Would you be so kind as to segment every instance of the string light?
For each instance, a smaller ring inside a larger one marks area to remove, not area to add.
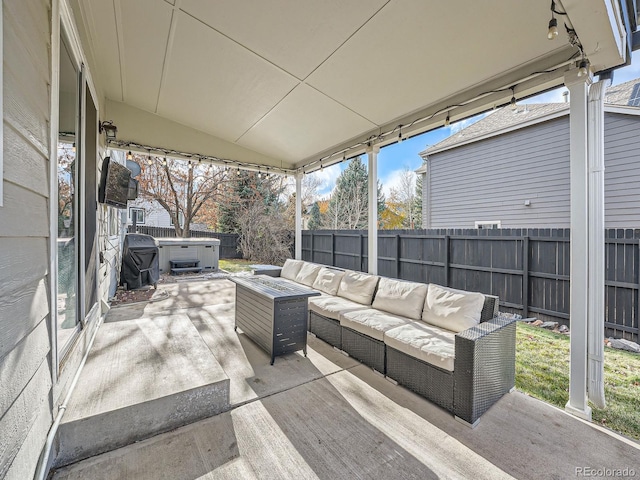
[[[193,168],[193,165],[191,160],[189,160],[188,163],[188,168],[191,169]]]
[[[126,159],[130,161],[132,160],[133,156],[132,157],[132,152],[130,151],[129,150],[126,156]]]
[[[165,156],[162,163],[163,168],[164,167],[168,166],[167,165],[167,159]]]
[[[579,64],[579,68],[577,76],[580,77],[588,75],[588,64],[587,60],[583,57]]]
[[[512,92],[512,97],[510,103],[512,111],[513,110],[517,110],[517,105],[515,95],[515,88],[513,87],[511,88]]]
[[[450,115],[448,111],[447,114],[444,124],[445,126],[449,126],[450,124]]]
[[[554,40],[558,35],[557,20],[554,15],[555,11],[555,1],[553,0],[551,2],[551,18],[548,25],[548,33],[547,38],[550,40]]]

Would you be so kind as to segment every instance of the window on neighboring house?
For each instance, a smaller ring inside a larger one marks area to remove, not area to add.
[[[178,216],[180,227],[184,226],[184,215],[181,211],[180,213],[179,211]],[[170,225],[173,226],[174,226],[173,217],[170,217]]]
[[[137,208],[131,207],[129,210],[129,215],[131,223],[135,222],[137,224],[144,224],[145,222],[145,210],[142,208]]]
[[[501,222],[499,221],[476,221],[475,224],[475,228],[478,229],[497,229],[501,228]]]
[[[630,106],[640,107],[640,83],[638,83],[634,85],[628,104]]]

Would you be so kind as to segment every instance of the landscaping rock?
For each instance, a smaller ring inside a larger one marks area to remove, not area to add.
[[[536,326],[541,326],[544,322],[540,320],[537,320],[533,322],[532,321],[531,325]]]
[[[608,338],[608,346],[617,349],[629,351],[636,353],[640,353],[640,344],[624,339],[620,339]]]
[[[544,322],[539,326],[542,328],[553,330],[557,328],[558,326],[558,322],[546,321],[548,322]]]
[[[507,312],[499,312],[498,316],[505,318],[512,318],[517,320],[521,320],[522,318],[522,316],[520,314]]]
[[[562,333],[569,333],[569,328],[565,325],[560,325],[558,329],[559,332]]]

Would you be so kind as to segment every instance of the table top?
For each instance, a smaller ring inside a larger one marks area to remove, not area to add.
[[[305,286],[294,284],[278,277],[273,277],[266,275],[253,275],[255,276],[231,277],[228,279],[237,284],[245,287],[259,294],[273,299],[280,298],[298,298],[316,296],[320,296],[319,292]]]
[[[273,265],[261,264],[254,264],[249,267],[255,270],[281,270],[282,268],[283,267]]]

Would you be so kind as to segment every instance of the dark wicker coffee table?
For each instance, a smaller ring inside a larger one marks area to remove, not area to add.
[[[302,349],[306,357],[307,349],[308,297],[321,295],[320,293],[309,288],[264,275],[257,275],[249,277],[233,277],[229,279],[236,284],[235,331],[238,327],[252,340],[270,354],[272,366],[276,356],[288,354]]]

